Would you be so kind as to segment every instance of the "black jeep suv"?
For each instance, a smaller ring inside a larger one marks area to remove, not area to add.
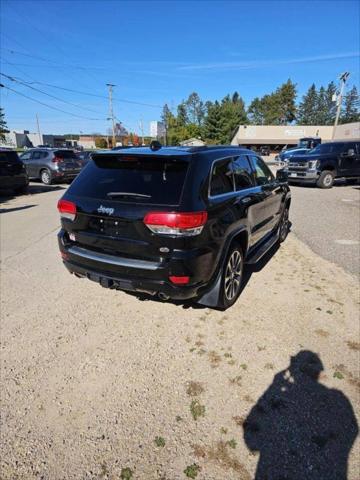
[[[320,144],[305,154],[290,157],[287,167],[289,182],[294,183],[308,183],[315,184],[321,188],[332,188],[335,178],[343,178],[346,180],[360,180],[360,141],[343,141],[341,142],[332,142]]]
[[[163,147],[157,145],[152,148],[133,148],[111,152],[94,153],[89,163],[72,184],[58,203],[62,226],[58,236],[60,250],[65,265],[72,274],[99,282],[104,287],[159,295],[163,299],[183,299],[195,298],[204,305],[225,308],[231,306],[240,294],[244,262],[256,263],[276,241],[283,241],[287,234],[290,191],[285,177],[276,179],[262,159],[251,151],[236,147]]]

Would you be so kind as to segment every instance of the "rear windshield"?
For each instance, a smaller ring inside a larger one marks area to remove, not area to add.
[[[0,162],[3,163],[17,163],[20,161],[18,156],[16,152],[12,151],[0,151]]]
[[[64,158],[76,158],[76,155],[74,151],[68,150],[57,150],[59,151],[54,151],[54,155],[57,157]]]
[[[122,202],[175,205],[179,203],[184,182],[188,167],[188,162],[170,158],[138,157],[112,156],[101,157],[94,155],[93,162],[89,163],[69,189],[70,194]]]

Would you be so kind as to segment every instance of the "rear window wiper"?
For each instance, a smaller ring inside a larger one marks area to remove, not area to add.
[[[128,192],[110,192],[106,194],[108,195],[107,196],[111,198],[114,197],[132,197],[145,198],[150,199],[151,197],[151,195],[141,194],[142,193]]]

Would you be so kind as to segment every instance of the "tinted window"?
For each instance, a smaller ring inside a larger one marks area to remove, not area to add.
[[[233,166],[235,185],[236,190],[240,190],[251,187],[253,185],[252,172],[249,161],[245,155],[241,155],[241,156],[234,159]]]
[[[316,147],[309,153],[313,154],[318,154],[339,153],[343,151],[344,151],[344,146],[346,145],[342,142],[340,143],[330,143],[320,144]]]
[[[261,158],[254,156],[250,156],[251,160],[252,160],[255,171],[255,175],[257,184],[259,185],[263,185],[268,183],[272,181],[274,178],[270,170],[265,163]]]
[[[0,151],[0,162],[3,163],[15,163],[19,162],[19,158],[16,152],[12,151]]]
[[[54,156],[62,158],[76,158],[76,155],[74,151],[68,150],[56,150],[58,151],[54,151]]]
[[[215,162],[213,166],[212,171],[210,187],[210,195],[213,196],[222,194],[234,191],[233,177],[232,166],[232,158],[227,159]]]
[[[127,157],[114,155],[102,157],[94,155],[94,161],[90,162],[69,188],[70,194],[101,199],[110,199],[114,201],[174,205],[178,205],[188,167],[188,162],[166,158],[147,157],[143,158],[132,156]],[[133,195],[123,195],[121,193],[140,194],[139,198]],[[108,195],[115,192],[119,195]]]

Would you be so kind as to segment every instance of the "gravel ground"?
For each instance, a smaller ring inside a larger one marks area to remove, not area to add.
[[[275,469],[273,478],[332,480],[343,478],[348,454],[357,432],[353,410],[359,413],[359,305],[358,284],[353,276],[319,256],[293,235],[255,271],[249,271],[248,282],[238,302],[226,312],[194,308],[142,299],[125,293],[106,290],[91,282],[74,278],[63,267],[57,249],[56,232],[59,224],[56,203],[63,190],[48,191],[38,187],[45,192],[11,199],[4,203],[1,218],[2,269],[1,282],[1,478],[32,480],[112,479],[171,480],[194,478],[198,480],[251,480],[258,465]],[[294,359],[289,373],[290,358],[305,349],[318,354],[311,368],[322,370],[318,384],[309,372],[297,367]],[[360,451],[358,442],[353,445],[348,462],[348,479],[357,480],[360,467]],[[250,413],[249,419],[244,440],[243,423]]]

